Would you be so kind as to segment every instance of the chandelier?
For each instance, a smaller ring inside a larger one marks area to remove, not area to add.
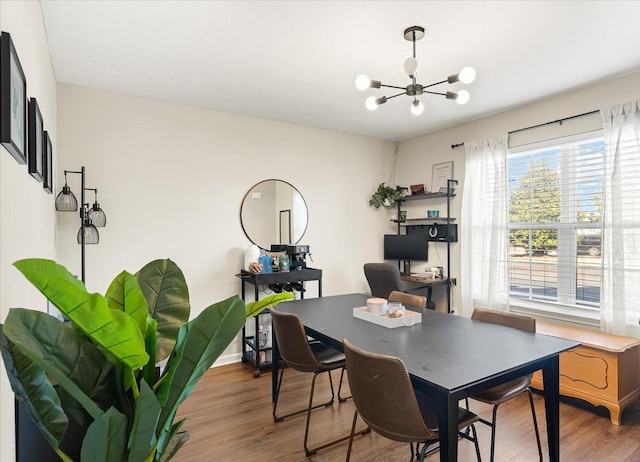
[[[356,79],[355,84],[357,89],[363,91],[369,88],[380,88],[382,87],[403,90],[399,93],[391,96],[383,96],[379,97],[371,96],[366,101],[366,107],[372,111],[389,100],[398,96],[405,95],[412,97],[413,99],[410,109],[413,115],[420,115],[424,110],[424,105],[417,97],[426,93],[444,96],[448,99],[454,100],[460,104],[464,104],[468,102],[470,97],[469,92],[465,90],[461,90],[457,92],[452,92],[448,91],[445,93],[426,90],[430,88],[445,83],[451,84],[459,81],[465,84],[469,84],[475,80],[476,74],[475,70],[470,67],[466,67],[457,74],[451,75],[445,80],[426,85],[417,83],[417,71],[419,63],[416,57],[416,41],[422,39],[425,34],[425,29],[420,26],[412,26],[404,30],[404,37],[407,41],[411,41],[413,45],[413,56],[406,59],[404,63],[404,70],[412,81],[408,86],[404,87],[382,84],[381,81],[371,80],[365,75],[359,75]]]

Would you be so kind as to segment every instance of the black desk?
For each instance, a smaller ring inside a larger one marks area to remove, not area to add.
[[[418,289],[427,288],[427,299],[429,303],[432,300],[433,286],[445,285],[447,304],[447,312],[451,312],[451,288],[452,284],[455,285],[457,279],[453,278],[439,278],[435,279],[425,273],[412,273],[408,275],[401,273],[401,280],[403,281],[420,285],[413,287],[407,287],[411,294]]]
[[[533,334],[452,315],[428,310],[422,310],[422,323],[409,327],[390,329],[353,317],[352,308],[366,305],[367,294],[346,295],[291,301],[277,305],[279,311],[296,313],[301,319],[309,335],[342,351],[342,339],[347,338],[355,345],[368,351],[400,357],[406,365],[416,388],[437,399],[440,431],[440,461],[457,461],[457,438],[458,400],[539,369],[543,370],[545,405],[550,461],[559,461],[559,353],[578,346],[578,342],[537,334]],[[274,359],[280,359],[276,341],[274,337]],[[275,385],[278,361],[274,361],[273,380]]]

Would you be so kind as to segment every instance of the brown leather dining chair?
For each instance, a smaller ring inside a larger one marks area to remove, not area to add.
[[[328,407],[333,404],[335,397],[331,371],[341,369],[340,382],[338,390],[338,397],[340,402],[346,401],[340,395],[345,366],[345,359],[344,354],[317,341],[309,341],[303,326],[297,314],[280,312],[276,308],[271,308],[271,314],[275,337],[280,354],[284,363],[281,368],[277,385],[273,411],[274,422],[278,422],[288,417],[306,412],[307,413],[304,441],[304,447],[307,456],[311,456],[319,450],[348,439],[349,435],[323,444],[314,448],[308,448],[308,441],[310,422],[312,410],[322,407]],[[313,373],[308,407],[282,416],[277,416],[277,409],[284,372],[285,364],[296,371]],[[331,388],[331,399],[324,403],[313,406],[313,401],[316,379],[320,373],[327,373]]]
[[[388,297],[388,302],[399,302],[405,305],[422,308],[427,308],[427,298],[424,296],[410,294],[398,291],[392,291]]]
[[[539,456],[539,461],[543,460],[540,438],[533,399],[533,395],[530,387],[533,373],[496,386],[470,398],[489,404],[493,406],[492,421],[490,422],[482,418],[478,419],[483,423],[490,426],[492,430],[491,439],[491,451],[490,461],[494,462],[497,409],[499,405],[520,395],[523,393],[528,392],[529,399],[533,420]],[[472,320],[496,324],[518,329],[526,332],[535,333],[536,329],[535,318],[528,316],[480,308],[476,308],[471,317]]]
[[[439,439],[438,421],[435,402],[425,395],[414,390],[410,377],[403,362],[397,357],[376,354],[359,349],[344,338],[344,348],[348,373],[348,380],[356,409],[354,414],[346,461],[349,462],[351,453],[354,434],[358,416],[375,432],[388,439],[399,442],[410,443],[411,451],[411,462],[417,456],[419,460],[423,461],[429,447]],[[459,431],[459,435],[474,442],[478,461],[481,460],[474,423],[479,419],[474,413],[459,407],[459,430],[470,427],[473,437]],[[425,443],[421,451],[414,451],[414,444]]]

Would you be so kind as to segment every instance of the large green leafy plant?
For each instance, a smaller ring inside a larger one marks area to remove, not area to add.
[[[50,260],[26,259],[13,264],[70,322],[63,322],[47,313],[21,308],[12,308],[0,330],[0,347],[13,391],[36,426],[63,461],[72,460],[60,447],[71,416],[86,430],[80,453],[83,461],[143,462],[170,460],[188,439],[188,434],[180,429],[185,420],[174,421],[178,407],[191,393],[196,383],[236,336],[248,316],[253,316],[268,306],[293,297],[290,293],[281,293],[247,305],[236,295],[206,308],[189,322],[190,307],[188,289],[182,272],[172,260],[156,260],[146,265],[135,275],[123,271],[112,282],[105,296],[87,292],[83,284],[62,266]],[[160,375],[156,364],[166,359],[166,364]]]

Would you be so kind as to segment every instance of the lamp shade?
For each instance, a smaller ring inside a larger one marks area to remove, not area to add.
[[[82,244],[82,237],[84,232],[84,244],[99,244],[99,234],[97,229],[88,219],[80,228],[78,232],[77,239],[78,244]]]
[[[78,207],[78,202],[75,196],[68,186],[66,184],[56,198],[55,203],[55,207],[57,211],[69,212],[73,212],[77,211]]]
[[[100,207],[99,203],[95,202],[92,207],[88,210],[87,216],[92,223],[96,227],[106,227],[106,216],[104,212]]]

